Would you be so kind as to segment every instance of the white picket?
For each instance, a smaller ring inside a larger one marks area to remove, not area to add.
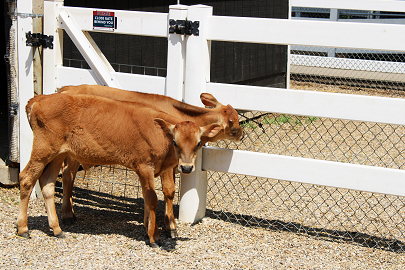
[[[20,170],[24,169],[28,162],[30,157],[32,146],[33,136],[27,117],[25,110],[25,107],[29,99],[34,96],[33,75],[33,48],[29,46],[26,46],[26,32],[32,32],[32,17],[21,17],[21,16],[17,18],[17,40],[18,46],[17,50],[18,60],[18,69],[17,74],[18,80],[19,102],[18,114],[19,118],[19,125],[20,134],[19,139],[20,148],[19,146],[20,154]],[[32,9],[32,1],[29,0],[17,1],[17,13],[31,13]],[[40,193],[39,185],[35,185],[35,192],[31,194],[34,198],[35,195]],[[37,196],[41,198],[41,195]]]
[[[206,25],[200,23],[199,36],[191,36],[187,37],[186,50],[185,89],[184,96],[184,102],[191,104],[201,106],[201,102],[199,98],[200,94],[206,91],[206,86],[210,79],[210,53],[211,45],[207,38],[206,34],[208,29]],[[207,172],[201,169],[202,158],[201,157],[202,153],[200,149],[195,165],[196,169],[191,175],[182,175],[181,181],[179,219],[188,222],[195,222],[201,219],[205,216],[207,188]],[[212,15],[213,10],[212,7],[201,5],[188,7],[187,19],[191,21],[207,21]]]

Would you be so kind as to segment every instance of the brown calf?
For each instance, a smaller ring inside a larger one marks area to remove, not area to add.
[[[138,102],[152,106],[168,114],[184,120],[193,121],[199,125],[204,126],[208,124],[217,123],[224,128],[215,137],[206,139],[212,142],[222,139],[228,139],[237,141],[241,139],[243,132],[239,125],[238,119],[238,115],[235,109],[230,105],[225,106],[215,99],[215,97],[208,93],[203,93],[199,96],[203,104],[211,108],[203,108],[185,103],[166,96],[155,94],[151,94],[132,91],[128,91],[110,87],[97,85],[80,85],[76,86],[66,86],[59,90],[60,93],[76,94],[86,94],[100,96],[116,100]]]
[[[203,138],[202,145],[209,141],[216,141],[220,139],[240,140],[242,136],[242,130],[239,125],[237,111],[230,105],[225,106],[216,100],[211,94],[203,93],[200,97],[203,104],[212,108],[210,109],[193,106],[162,95],[152,94],[122,90],[105,86],[95,85],[80,85],[78,86],[66,86],[60,90],[61,93],[76,94],[88,94],[105,97],[117,100],[141,102],[157,108],[184,121],[193,121],[200,126],[205,126],[209,124],[216,123],[223,127],[221,131],[215,136],[210,138]],[[63,190],[62,219],[64,223],[70,224],[76,220],[72,205],[72,192],[75,176],[80,164],[68,156],[63,171]],[[174,236],[176,235],[175,228],[174,216],[166,216],[165,217],[166,230]],[[168,198],[165,198],[167,214],[174,212],[168,208],[167,204],[172,205]],[[161,178],[165,178],[164,174]]]
[[[90,95],[77,95],[53,94],[37,96],[31,99],[26,106],[26,111],[34,136],[32,152],[28,164],[20,174],[20,207],[17,222],[17,231],[20,236],[29,237],[27,222],[27,211],[29,196],[37,179],[39,180],[47,211],[49,224],[55,236],[63,235],[56,213],[54,199],[54,190],[56,178],[64,159],[69,156],[81,163],[90,165],[101,164],[117,164],[125,166],[133,170],[138,174],[141,185],[145,203],[144,225],[147,231],[151,246],[157,246],[156,242],[159,237],[155,216],[158,201],[154,187],[154,178],[163,175],[162,184],[165,197],[173,199],[174,189],[173,169],[178,165],[180,171],[191,173],[197,150],[202,146],[201,142],[215,136],[221,129],[220,125],[214,124],[199,128],[194,122],[182,120],[140,103],[118,101]]]

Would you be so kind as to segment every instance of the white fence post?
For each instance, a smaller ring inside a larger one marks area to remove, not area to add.
[[[212,7],[203,5],[196,5],[188,7],[188,13],[187,20],[192,21],[199,21],[199,36],[189,36],[187,41],[186,54],[185,86],[185,95],[184,97],[186,102],[195,105],[201,106],[202,104],[199,97],[200,93],[206,92],[206,85],[210,80],[210,67],[211,41],[207,41],[207,35],[209,19],[212,15]]]
[[[339,10],[337,9],[330,9],[330,21],[338,21],[339,17]],[[335,57],[336,52],[336,48],[328,48],[328,57]]]
[[[209,28],[207,26],[212,15],[212,6],[196,5],[188,8],[187,20],[192,21],[199,21],[199,36],[192,35],[187,38],[186,57],[185,84],[185,89],[184,98],[185,102],[195,105],[202,106],[199,96],[201,92],[206,92],[206,86],[210,79],[210,41],[207,41],[207,37],[206,32]],[[186,222],[195,222],[205,217],[207,184],[207,172],[202,170],[202,155],[200,149],[196,162],[196,171],[189,175],[182,175],[180,191],[180,202],[179,219]]]
[[[32,146],[33,136],[25,111],[25,107],[29,99],[30,99],[34,96],[33,73],[33,47],[27,46],[26,43],[26,33],[32,32],[32,17],[17,16],[17,46],[18,68],[18,84],[19,108],[18,115],[19,119],[20,145],[19,149],[20,153],[20,170],[24,169],[28,162],[30,157]],[[32,0],[21,0],[17,2],[16,14],[32,14]],[[31,194],[35,199],[35,191]]]
[[[177,100],[183,101],[184,97],[184,81],[185,59],[185,45],[187,38],[185,35],[173,34],[168,34],[168,41],[167,64],[167,70],[165,91],[165,95],[173,98]],[[169,13],[168,20],[186,20],[188,7],[184,5],[171,5],[169,8]]]
[[[57,67],[62,66],[63,64],[63,30],[58,28],[58,22],[57,18],[58,14],[58,7],[62,7],[64,3],[63,0],[45,0],[44,5],[43,34],[54,37],[53,42],[53,49],[47,48],[43,50],[43,94],[50,94],[54,93],[57,89]]]

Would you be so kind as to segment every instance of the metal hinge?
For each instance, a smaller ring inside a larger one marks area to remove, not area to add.
[[[10,117],[14,117],[18,115],[18,111],[19,105],[18,103],[12,103],[10,106],[9,111]]]
[[[175,34],[188,35],[193,35],[198,36],[199,34],[199,21],[195,21],[181,20],[176,20],[170,19],[169,22],[169,33],[172,34],[177,33]]]
[[[36,18],[40,18],[44,16],[43,14],[24,13],[12,12],[7,12],[7,15],[9,15],[13,17],[20,17],[24,18],[29,17]]]
[[[50,36],[44,35],[40,33],[31,33],[30,30],[27,34],[26,32],[26,45],[28,46],[32,46],[36,47],[43,46],[43,48],[48,48],[53,49],[53,36]]]

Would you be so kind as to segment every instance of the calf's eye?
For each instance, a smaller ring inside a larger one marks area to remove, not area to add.
[[[175,147],[178,147],[176,142],[177,141],[173,140],[173,143]]]
[[[196,152],[198,150],[201,145],[201,141],[199,142],[198,143],[196,147],[195,146],[194,152]]]

